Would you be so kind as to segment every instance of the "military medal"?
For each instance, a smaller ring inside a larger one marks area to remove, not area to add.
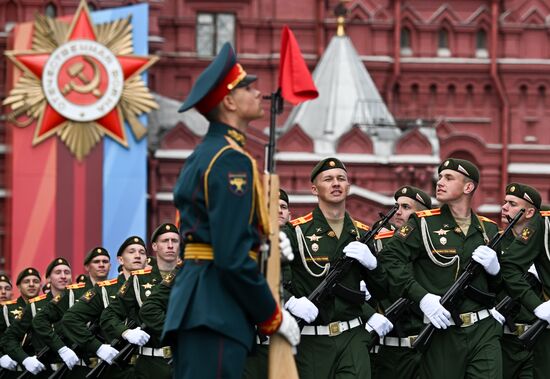
[[[317,252],[319,249],[319,245],[317,243],[313,243],[311,246],[312,250],[315,252]]]
[[[441,245],[445,245],[447,242],[447,241],[446,237],[441,237],[440,239],[440,243]]]
[[[146,290],[145,292],[145,296],[147,297],[150,296],[151,292],[150,290]]]

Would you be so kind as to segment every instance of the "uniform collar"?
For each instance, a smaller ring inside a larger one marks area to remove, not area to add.
[[[331,235],[333,231],[331,229],[324,215],[318,206],[313,210],[314,229],[314,233],[317,235],[326,234],[330,237],[335,237],[335,235]],[[357,236],[357,231],[349,214],[345,211],[344,223],[342,233],[348,233]]]
[[[454,230],[458,233],[459,229],[461,234],[462,232],[451,212],[447,204],[443,204],[440,209],[446,223],[444,226],[444,228]],[[471,209],[471,222],[470,226],[468,230],[468,235],[472,234],[474,230],[478,231],[482,234],[484,232],[483,228],[477,214]],[[448,228],[445,227],[448,224]]]
[[[245,134],[235,128],[223,123],[219,122],[212,122],[209,127],[207,135],[221,136],[225,136],[230,138],[236,142],[239,146],[244,147],[246,142],[246,138]]]

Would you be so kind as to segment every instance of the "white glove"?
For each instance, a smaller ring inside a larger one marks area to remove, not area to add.
[[[14,371],[15,370],[17,366],[17,362],[12,359],[9,355],[6,354],[1,357],[0,358],[0,366],[5,369]]]
[[[297,298],[293,296],[285,303],[285,307],[289,312],[298,317],[309,323],[313,322],[317,317],[319,312],[318,308],[308,299],[304,297]]]
[[[287,339],[289,343],[293,346],[297,346],[300,341],[300,329],[296,321],[288,311],[282,309],[282,321],[277,332]]]
[[[98,349],[95,354],[101,359],[105,361],[110,364],[112,364],[114,359],[119,352],[119,351],[108,344],[102,344]]]
[[[489,310],[489,311],[495,320],[499,322],[503,326],[506,320],[504,316],[494,308],[493,308]]]
[[[289,262],[293,260],[294,256],[289,238],[287,236],[285,232],[280,231],[279,234],[279,247],[281,256],[281,260],[284,262]]]
[[[539,282],[540,282],[540,281],[538,273],[534,264],[533,264],[529,267],[528,272],[532,274],[536,277]]]
[[[141,327],[137,327],[135,328],[126,330],[123,334],[122,332],[122,337],[125,339],[129,342],[136,345],[141,346],[145,345],[148,341],[150,337],[150,335],[142,330],[141,331]]]
[[[346,256],[352,258],[356,260],[369,270],[374,270],[377,266],[377,261],[367,245],[357,241],[353,241],[346,246],[343,250]]]
[[[383,315],[378,313],[374,313],[369,319],[365,325],[365,329],[370,332],[373,330],[377,333],[379,337],[383,337],[393,329],[393,324]]]
[[[547,301],[541,304],[534,309],[534,313],[538,318],[546,321],[550,324],[550,300]]]
[[[372,296],[371,296],[370,292],[369,292],[365,282],[362,279],[360,282],[360,291],[364,292],[365,294],[365,301],[366,301],[370,300]]]
[[[472,259],[482,265],[486,272],[491,275],[497,275],[500,270],[500,265],[497,257],[497,253],[494,250],[487,246],[482,245],[477,247],[472,254]]]
[[[451,315],[449,311],[442,306],[439,301],[441,297],[430,293],[428,293],[421,299],[420,304],[421,309],[424,314],[434,326],[438,329],[445,329],[451,325],[450,319]]]
[[[79,358],[72,349],[71,349],[66,346],[64,346],[58,350],[58,354],[59,354],[61,358],[70,370],[79,362]]]
[[[24,359],[22,363],[26,370],[35,375],[44,370],[45,370],[45,366],[35,357],[37,356],[31,356]]]

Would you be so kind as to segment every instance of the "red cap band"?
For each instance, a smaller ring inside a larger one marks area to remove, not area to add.
[[[200,101],[195,107],[200,113],[205,114],[214,108],[231,90],[237,86],[237,84],[245,78],[247,74],[244,70],[241,65],[236,63],[229,71],[225,78]]]

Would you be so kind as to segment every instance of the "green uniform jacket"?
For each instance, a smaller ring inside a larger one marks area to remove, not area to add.
[[[252,158],[242,150],[246,137],[235,129],[220,123],[211,123],[205,137],[185,163],[174,189],[174,201],[180,215],[180,233],[185,244],[200,243],[211,245],[213,252],[213,260],[187,260],[178,275],[171,293],[163,335],[174,342],[178,330],[189,330],[195,328],[207,328],[238,341],[249,349],[253,346],[255,332],[254,325],[271,321],[276,315],[277,306],[264,277],[259,272],[257,263],[248,255],[252,251],[258,251],[261,241],[257,204],[263,195],[254,190],[254,179],[259,180]]]
[[[69,285],[62,294],[56,296],[48,303],[44,307],[34,318],[32,322],[33,332],[49,347],[56,352],[64,346],[72,345],[75,341],[64,341],[66,338],[66,334],[64,331],[63,323],[60,323],[64,313],[89,289],[93,286],[90,280],[85,282]],[[55,324],[55,328],[51,327]]]
[[[316,207],[312,212],[305,216],[296,219],[292,221],[294,228],[299,227],[304,237],[300,239],[305,242],[304,251],[304,257],[301,256],[297,234],[295,229],[285,229],[291,243],[295,258],[289,265],[290,271],[285,269],[285,279],[288,291],[297,298],[310,295],[313,290],[321,283],[325,276],[317,277],[313,276],[306,270],[303,260],[314,274],[320,274],[327,263],[333,264],[344,255],[343,250],[346,245],[356,240],[368,230],[367,226],[358,222],[354,222],[346,211],[344,223],[340,238],[337,238],[335,233],[329,225],[320,209]],[[345,321],[360,317],[367,319],[375,312],[370,306],[362,304],[354,304],[338,296],[327,296],[319,307],[319,315],[311,325],[325,325],[334,321]],[[370,272],[357,263],[343,280],[341,284],[347,288],[359,291],[359,284],[361,280],[365,280],[369,289],[371,279],[382,280],[377,275],[382,273],[377,269]]]
[[[128,328],[126,325],[127,320],[134,320],[138,326],[142,324],[139,315],[139,309],[151,294],[154,288],[162,281],[162,276],[156,264],[149,269],[133,271],[132,274],[118,291],[117,296],[104,311],[101,316],[101,328],[110,340],[120,337]],[[136,292],[136,286],[140,289]],[[146,346],[150,346],[149,342]]]
[[[472,210],[471,223],[466,236],[462,233],[446,204],[439,209],[418,212],[410,217],[407,223],[397,231],[395,235],[386,245],[380,259],[387,272],[389,280],[391,286],[397,289],[394,293],[400,296],[407,297],[417,303],[428,293],[442,296],[452,285],[470,261],[472,253],[478,246],[487,244],[498,232],[498,228],[494,222],[484,217],[478,217]],[[497,288],[501,279],[498,275],[493,277],[487,274],[483,270],[472,280],[472,286],[484,292],[494,292]],[[466,296],[456,311],[462,313],[484,309],[493,306],[488,304],[481,304]],[[442,267],[432,261],[427,251],[432,253],[437,261],[444,263],[457,256],[458,260],[448,267]],[[431,241],[431,247],[428,251],[423,241],[421,227],[424,219],[427,226],[426,236],[427,242]]]
[[[15,320],[6,331],[3,339],[5,351],[11,358],[20,363],[28,357],[44,347],[44,343],[33,332],[32,327],[33,313],[36,314],[52,299],[52,295],[50,291],[49,293],[30,299],[24,310],[20,320]],[[29,333],[30,334],[32,348],[24,349],[21,344],[27,345],[25,340],[29,338]]]
[[[545,242],[545,238],[550,232],[547,227],[550,225],[550,212],[546,211],[541,213],[544,217],[538,214],[534,216],[528,224],[509,246],[504,249],[501,259],[501,272],[507,289],[511,296],[519,301],[531,312],[544,301],[549,299],[550,289],[550,250]],[[540,280],[543,288],[544,299],[535,291],[534,291],[522,277],[534,262]]]
[[[101,315],[104,310],[115,297],[120,287],[126,280],[123,274],[119,274],[118,278],[98,283],[95,286],[84,293],[79,302],[75,303],[73,307],[69,308],[65,313],[62,320],[66,336],[72,341],[78,343],[81,350],[91,355],[95,355],[96,351],[102,344],[99,338],[89,330],[88,323],[99,323]]]
[[[16,300],[12,300],[4,302],[1,307],[2,315],[0,318],[0,353],[4,354],[4,346],[3,337],[7,328],[15,321],[13,320],[19,320],[26,306],[24,299],[20,295]]]

